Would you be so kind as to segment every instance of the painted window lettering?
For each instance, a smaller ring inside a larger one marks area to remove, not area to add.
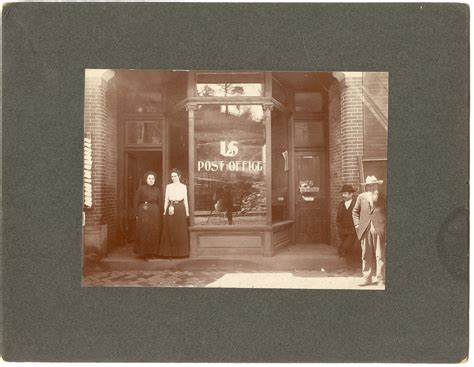
[[[202,171],[210,172],[223,171],[263,171],[263,161],[231,161],[227,162],[223,161],[198,161],[197,167],[199,172]]]
[[[238,142],[234,141],[229,142],[226,146],[226,141],[221,141],[220,144],[220,154],[223,156],[228,157],[232,157],[236,156],[238,152],[238,148],[237,146]]]

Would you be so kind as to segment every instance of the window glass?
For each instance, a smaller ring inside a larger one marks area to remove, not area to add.
[[[156,121],[127,121],[126,141],[127,145],[142,145],[146,144],[151,145],[162,145],[162,120]]]
[[[272,140],[272,223],[289,219],[289,199],[288,195],[289,191],[289,155],[288,117],[277,109],[273,109],[272,114],[271,130]]]
[[[251,225],[266,224],[265,150],[265,118],[262,106],[258,105],[200,105],[195,113],[195,146],[196,150],[195,167],[195,224],[207,225]]]
[[[197,76],[196,92],[198,96],[209,97],[250,96],[263,96],[263,74],[258,73],[252,74],[225,74],[199,73]]]
[[[294,125],[294,142],[295,146],[300,147],[321,147],[325,145],[326,139],[324,133],[324,125],[323,121],[315,120],[295,120]]]

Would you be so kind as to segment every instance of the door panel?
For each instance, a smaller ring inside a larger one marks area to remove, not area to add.
[[[297,152],[295,155],[295,166],[296,170],[295,175],[296,203],[296,242],[305,244],[314,243],[327,243],[327,222],[328,218],[327,209],[326,160],[326,154],[323,152]]]
[[[135,221],[134,198],[135,192],[138,187],[139,183],[139,178],[137,174],[137,160],[135,154],[128,152],[130,153],[126,153],[127,164],[126,169],[126,175],[127,179],[126,183],[127,216],[126,232],[127,242],[129,243],[134,242],[135,236]]]

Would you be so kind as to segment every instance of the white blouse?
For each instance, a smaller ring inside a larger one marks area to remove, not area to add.
[[[171,183],[166,186],[164,206],[164,212],[166,213],[169,203],[169,201],[179,201],[183,200],[187,216],[189,216],[189,209],[187,193],[187,186],[181,183]]]

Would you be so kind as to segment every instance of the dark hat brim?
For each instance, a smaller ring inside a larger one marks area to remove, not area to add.
[[[348,192],[355,192],[357,191],[353,188],[347,189],[344,189],[344,188],[340,190],[339,193]]]

